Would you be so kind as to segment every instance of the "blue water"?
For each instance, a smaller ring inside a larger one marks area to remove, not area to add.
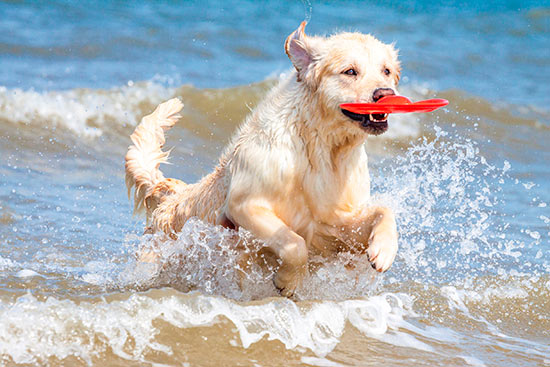
[[[351,1],[325,2],[236,1],[226,2],[207,1],[197,2],[117,2],[99,1],[91,3],[62,1],[51,3],[18,3],[4,2],[0,4],[0,48],[1,58],[0,79],[5,86],[43,90],[81,87],[104,88],[121,85],[130,80],[148,80],[156,76],[162,76],[176,83],[189,83],[201,87],[223,87],[256,82],[289,68],[285,54],[280,51],[286,37],[303,19],[312,18],[307,30],[314,34],[324,34],[339,30],[352,30],[373,34],[385,42],[395,42],[404,65],[404,80],[428,85],[435,89],[457,89],[486,98],[545,106],[550,94],[550,75],[547,71],[550,60],[550,16],[544,1],[447,2],[443,5],[427,1],[355,2]]]

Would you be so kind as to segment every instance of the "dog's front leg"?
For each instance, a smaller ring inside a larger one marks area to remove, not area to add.
[[[398,247],[398,236],[394,214],[389,208],[383,207],[369,207],[364,210],[359,217],[355,219],[353,224],[344,228],[344,238],[346,242],[359,247],[367,246],[366,252],[373,268],[379,272],[383,272],[389,269],[395,258]]]
[[[306,244],[303,238],[293,231],[264,203],[245,202],[231,207],[229,215],[232,221],[243,227],[252,233],[254,237],[263,241],[267,244],[267,250],[277,258],[279,265],[277,272],[273,280],[274,284],[281,294],[286,297],[291,297],[301,282],[306,272],[307,266],[308,252]]]

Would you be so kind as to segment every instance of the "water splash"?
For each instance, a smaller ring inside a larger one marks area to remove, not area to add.
[[[279,295],[271,282],[277,265],[258,253],[266,244],[253,239],[250,233],[242,228],[237,232],[208,224],[194,218],[185,223],[177,239],[167,239],[161,235],[146,235],[129,244],[129,251],[152,251],[158,253],[159,259],[158,264],[131,262],[120,275],[118,285],[142,288],[169,286],[185,292],[198,290],[205,294],[219,295],[238,300],[262,299]],[[345,299],[358,297],[371,293],[377,284],[375,274],[365,257],[343,253],[330,262],[325,259],[311,259],[309,273],[295,295],[295,300]]]
[[[532,241],[526,241],[526,237],[507,238],[505,234],[515,219],[506,215],[502,207],[508,204],[503,195],[504,187],[514,181],[509,175],[510,163],[505,160],[503,168],[488,163],[477,144],[470,139],[446,132],[436,126],[434,139],[421,138],[418,143],[411,146],[404,155],[380,163],[379,175],[374,179],[373,190],[378,192],[377,201],[393,208],[396,213],[400,235],[400,247],[396,271],[400,280],[420,280],[438,284],[442,281],[463,280],[465,274],[476,276],[487,274],[496,274],[504,268],[507,272],[512,267],[528,272],[541,271],[544,266],[525,266],[518,260],[524,247],[536,248],[541,242],[539,235],[531,236]],[[517,181],[517,190],[523,190]]]
[[[297,292],[296,299],[347,299],[373,294],[386,284],[397,284],[410,281],[431,284],[464,284],[466,279],[506,274],[512,271],[519,275],[542,274],[547,265],[542,253],[532,254],[537,264],[520,261],[523,248],[528,247],[536,250],[542,240],[539,232],[527,230],[528,237],[507,238],[504,234],[511,223],[500,206],[505,204],[502,187],[512,179],[508,174],[511,164],[506,161],[502,168],[489,164],[482,154],[478,145],[469,139],[451,134],[435,126],[435,136],[431,138],[423,137],[400,156],[377,164],[379,175],[374,178],[373,189],[376,203],[391,207],[396,213],[400,235],[400,248],[396,262],[385,278],[374,273],[364,258],[342,254],[334,260],[312,261],[310,272]],[[206,294],[219,295],[239,300],[256,299],[278,295],[272,284],[273,266],[266,262],[261,266],[250,266],[245,270],[240,262],[242,250],[255,254],[263,244],[252,241],[250,234],[242,229],[238,233],[219,227],[210,226],[194,218],[186,223],[176,241],[149,235],[134,238],[129,245],[129,252],[142,248],[152,248],[160,252],[160,265],[132,263],[113,282],[124,287],[134,285],[141,289],[150,287],[171,286],[183,291],[198,290]],[[256,247],[243,247],[244,242]],[[519,181],[516,187],[525,190]],[[83,279],[95,279],[88,275]],[[353,261],[354,267],[347,266]]]
[[[304,7],[305,13],[304,17],[304,21],[308,23],[311,21],[312,13],[313,8],[310,0],[301,0]]]

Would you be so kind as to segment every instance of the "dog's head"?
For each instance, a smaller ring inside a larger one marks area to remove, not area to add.
[[[383,114],[360,115],[339,109],[340,104],[353,102],[372,103],[386,95],[397,94],[396,88],[398,84],[400,75],[400,67],[396,51],[393,46],[382,43],[372,36],[358,33],[340,33],[327,38],[307,36],[304,31],[306,21],[286,39],[285,50],[296,69],[298,82],[302,84],[317,97],[319,112],[324,115],[323,121],[329,121],[337,125],[338,130],[344,129],[353,134],[364,133],[378,135],[386,131],[388,127],[387,115]]]

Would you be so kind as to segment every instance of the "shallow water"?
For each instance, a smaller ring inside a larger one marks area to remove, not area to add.
[[[83,5],[61,1],[46,5],[11,2],[0,3],[0,273],[0,365],[286,365],[343,366],[357,365],[550,366],[550,142],[549,76],[550,9],[536,2],[490,2],[441,7],[427,2],[373,3],[353,2],[289,4],[238,2],[203,3],[126,4],[105,2]],[[236,234],[194,220],[187,223],[179,237],[163,251],[164,270],[134,262],[137,248],[153,244],[155,237],[142,236],[143,220],[132,216],[124,185],[123,158],[133,129],[141,117],[163,100],[179,95],[186,104],[182,119],[168,135],[172,164],[162,168],[166,175],[193,182],[210,170],[235,127],[290,65],[282,49],[283,40],[312,11],[307,31],[320,34],[342,29],[369,32],[399,48],[403,65],[401,93],[417,100],[437,96],[451,100],[449,107],[431,114],[391,116],[389,132],[367,141],[375,199],[395,210],[400,234],[400,250],[394,266],[384,275],[375,274],[363,259],[345,257],[313,267],[295,302],[277,297],[268,273],[253,269],[242,291],[235,282],[236,255],[230,246]],[[344,265],[354,260],[353,270]]]

